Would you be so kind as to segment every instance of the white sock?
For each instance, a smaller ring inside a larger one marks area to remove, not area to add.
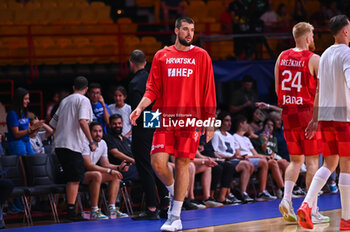
[[[108,208],[115,209],[116,208],[115,204],[110,204],[109,203]]]
[[[309,207],[312,207],[314,199],[318,196],[318,193],[326,183],[331,173],[329,169],[323,166],[315,173],[315,176],[314,176],[310,186],[307,194],[304,200],[304,202],[308,203]]]
[[[345,220],[349,220],[350,218],[350,197],[349,199],[350,193],[350,174],[348,173],[340,173],[339,178],[339,182],[338,184],[340,192],[341,199],[342,211],[341,218],[343,218]]]
[[[324,166],[323,166],[315,173],[315,177],[317,175],[319,177],[323,179],[327,179],[327,181],[330,175],[331,175],[331,171],[327,168]]]
[[[173,206],[171,212],[172,215],[179,217],[180,215],[183,203],[183,201],[178,201],[174,200],[173,202]]]
[[[284,194],[283,199],[285,199],[289,201],[290,202],[292,198],[292,194],[293,188],[295,184],[293,181],[285,181],[284,186]]]
[[[97,211],[99,209],[98,206],[92,206],[91,210],[93,211]]]
[[[317,195],[313,202],[312,207],[312,214],[316,214],[317,210],[317,206],[318,208],[317,204],[318,200],[318,196]]]
[[[171,196],[174,196],[174,182],[172,185],[168,186],[166,186],[166,187],[169,192]]]

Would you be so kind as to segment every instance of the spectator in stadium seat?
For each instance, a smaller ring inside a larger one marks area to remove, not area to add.
[[[329,20],[330,19],[335,16],[338,15],[342,14],[341,13],[341,12],[338,8],[337,1],[334,1],[334,0],[330,2],[329,7],[327,10],[327,15]]]
[[[46,122],[49,122],[51,119],[51,113],[55,105],[59,103],[60,99],[60,95],[58,91],[55,91],[51,102],[49,102],[46,106]]]
[[[194,158],[190,163],[188,167],[189,171],[189,183],[188,188],[184,202],[182,207],[186,210],[200,209],[207,208],[211,208],[223,206],[223,203],[218,202],[210,196],[211,171],[211,167],[215,165],[216,162],[205,157],[206,158]],[[202,172],[201,183],[203,190],[203,200],[196,200],[194,193],[195,175]],[[175,173],[175,168],[174,159],[172,158],[170,159],[173,161],[168,163],[168,167]],[[197,151],[196,157],[201,154]],[[204,156],[199,156],[202,157]]]
[[[218,115],[218,119],[221,120],[221,127],[215,131],[212,140],[212,145],[215,152],[215,156],[220,159],[223,159],[232,164],[233,172],[232,174],[240,174],[240,191],[243,197],[244,201],[252,201],[247,192],[247,188],[250,178],[253,173],[254,169],[254,165],[247,160],[244,160],[243,156],[241,156],[239,152],[236,152],[237,147],[236,146],[234,138],[228,131],[230,130],[231,126],[231,115],[227,112],[222,112]],[[231,183],[225,183],[225,185],[221,187],[220,194],[217,201],[223,202],[230,200],[226,199],[230,192],[230,187]],[[223,176],[222,178],[228,178]]]
[[[131,148],[131,144],[130,140],[123,136],[122,137],[123,123],[122,116],[118,114],[114,114],[109,117],[110,125],[110,129],[108,133],[104,135],[104,140],[106,141],[108,149],[108,157],[111,164],[120,165],[124,160],[131,164],[135,163],[132,152]],[[131,165],[127,172],[121,172],[124,180],[130,180],[128,179],[134,180],[138,179],[138,173],[135,165]]]
[[[233,30],[233,21],[235,20],[236,16],[234,9],[231,7],[234,6],[230,3],[232,2],[227,2],[225,11],[221,13],[220,18],[221,29],[225,32],[229,34],[232,34]]]
[[[263,129],[259,135],[259,146],[257,146],[257,151],[261,154],[267,156],[269,160],[275,160],[277,163],[280,170],[281,177],[282,179],[286,169],[289,164],[289,162],[278,155],[278,148],[277,139],[274,135],[275,123],[271,118],[267,118],[264,122],[263,127]],[[277,191],[280,195],[281,197],[281,191]]]
[[[21,88],[17,88],[12,101],[11,110],[7,115],[6,119],[8,130],[8,151],[10,155],[15,155],[19,156],[28,155],[32,155],[36,153],[33,150],[29,141],[29,135],[40,128],[43,124],[43,121],[39,121],[32,125],[29,125],[28,106],[30,101],[29,98],[29,93],[27,89]]]
[[[180,17],[186,16],[187,14],[187,12],[183,0],[161,0],[161,5],[163,16],[163,20],[165,24],[166,28],[169,28],[169,24],[170,20],[174,20]]]
[[[278,23],[280,27],[283,31],[288,29],[289,31],[289,27],[291,19],[290,14],[288,13],[286,4],[282,3],[278,6],[276,13],[277,13],[278,21]]]
[[[283,187],[283,180],[280,174],[279,168],[276,161],[272,160],[267,160],[265,156],[257,153],[248,137],[244,136],[248,130],[249,125],[247,122],[247,118],[241,115],[238,115],[234,120],[235,124],[234,129],[236,133],[233,136],[235,140],[235,144],[236,152],[239,155],[243,156],[244,159],[254,164],[255,170],[258,170],[259,180],[260,184],[256,201],[265,200],[274,200],[278,198],[271,195],[266,189],[266,183],[268,175],[268,170],[270,170],[272,174],[273,179],[276,181],[279,188]]]
[[[51,111],[50,114],[50,121],[57,110],[59,106],[61,101],[70,94],[70,91],[65,89],[64,89],[60,91],[59,92],[59,101],[53,106]]]
[[[251,123],[249,124],[252,129],[253,129],[254,133],[255,133],[259,131],[263,128],[263,123],[266,117],[266,116],[263,111],[258,108],[256,108],[253,114]]]
[[[307,14],[303,5],[302,1],[300,0],[296,0],[295,3],[292,18],[293,16],[293,21],[297,22],[296,23],[300,22],[307,21]]]
[[[5,202],[12,192],[14,185],[12,181],[8,179],[0,179],[0,190],[1,188],[0,195],[0,229],[4,229],[6,228],[4,222],[2,207],[3,203]]]
[[[82,216],[77,214],[75,210],[75,204],[80,182],[81,183],[90,185],[90,194],[91,204],[93,208],[97,207],[101,181],[101,176],[99,172],[91,171],[85,172],[84,161],[81,153],[84,148],[84,142],[86,138],[88,139],[90,151],[95,151],[97,147],[91,136],[88,124],[92,121],[92,110],[90,102],[88,98],[84,96],[88,89],[88,81],[84,76],[79,76],[74,79],[73,91],[75,92],[63,99],[60,105],[50,121],[50,125],[55,129],[55,152],[63,168],[66,186],[67,213],[66,218],[71,221],[82,221],[86,220]],[[98,219],[108,219],[99,209],[91,212],[91,217]]]
[[[217,201],[213,198],[210,195],[210,189],[212,177],[212,167],[214,167],[218,164],[214,161],[215,160],[208,157],[206,157],[202,155],[197,151],[196,157],[191,162],[189,168],[190,179],[188,193],[188,199],[194,203],[194,204],[199,203],[193,200],[195,200],[194,191],[195,175],[202,173],[201,174],[201,182],[203,194],[203,201],[198,202],[201,204],[204,204],[207,208],[211,208],[223,206],[223,203]]]
[[[328,28],[329,19],[327,12],[327,6],[324,4],[320,4],[320,9],[313,14],[311,15],[310,20],[312,24],[313,25],[317,25],[318,27],[327,28]]]
[[[110,110],[111,115],[114,114],[119,114],[122,116],[123,122],[123,130],[122,135],[126,137],[127,138],[131,138],[132,132],[132,128],[129,117],[130,117],[131,111],[131,106],[125,103],[125,101],[127,97],[127,93],[126,89],[122,86],[117,86],[115,90],[114,91],[114,99],[115,103],[108,106]]]
[[[288,162],[289,160],[289,153],[288,149],[284,135],[284,132],[282,120],[282,116],[281,112],[275,111],[274,111],[270,113],[269,117],[273,120],[274,120],[275,124],[274,136],[277,138],[277,144],[279,152],[279,154],[282,158],[287,160]]]
[[[278,18],[277,14],[269,5],[267,11],[265,11],[260,17],[260,21],[261,19],[264,23],[264,29],[276,29],[278,25]]]
[[[124,161],[119,165],[114,165],[109,163],[108,156],[108,150],[106,142],[102,139],[103,135],[103,129],[102,125],[98,122],[92,122],[90,125],[90,130],[92,138],[97,145],[96,151],[92,152],[90,151],[87,140],[82,153],[84,161],[85,168],[89,171],[98,171],[101,175],[101,183],[108,182],[108,203],[107,216],[112,219],[118,217],[128,217],[128,215],[124,213],[120,212],[119,208],[117,208],[115,204],[119,191],[120,181],[123,177],[120,172],[128,171],[129,167],[127,163]]]
[[[89,86],[88,95],[90,99],[93,112],[93,120],[96,121],[100,122],[103,127],[104,134],[108,133],[107,132],[107,129],[109,125],[109,121],[110,111],[107,105],[105,104],[104,99],[101,92],[101,85],[98,83],[91,83]]]
[[[257,94],[255,90],[253,89],[254,79],[249,75],[245,75],[242,80],[242,87],[234,92],[233,93],[230,99],[230,101],[229,110],[231,114],[245,114],[245,115],[252,111],[254,108],[254,104],[257,100]]]
[[[33,151],[37,154],[45,154],[45,149],[43,143],[43,141],[47,140],[49,137],[53,135],[53,130],[50,126],[45,123],[43,123],[41,128],[38,130],[36,130],[31,134],[29,135],[30,139],[30,141]],[[36,123],[40,122],[38,118],[35,114],[31,113],[31,114],[29,117],[30,121],[30,125],[32,126]],[[42,130],[40,130],[40,129],[44,129]]]
[[[217,157],[210,140],[207,144],[204,137],[206,136],[201,136],[200,144],[198,150],[204,156],[212,158],[218,165],[212,167],[212,179],[211,183],[210,194],[211,198],[214,198],[215,193],[219,184],[220,186],[219,196],[217,197],[218,201],[222,199],[227,203],[241,203],[241,201],[237,199],[234,195],[230,194],[226,197],[227,193],[229,190],[234,177],[235,169],[234,164],[228,161],[225,161],[225,159],[221,159]],[[252,202],[254,200],[250,198]]]

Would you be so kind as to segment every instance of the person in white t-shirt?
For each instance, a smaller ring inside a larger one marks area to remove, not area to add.
[[[53,129],[45,123],[43,123],[42,128],[44,130],[36,130],[31,134],[29,136],[30,142],[34,152],[37,154],[45,154],[45,149],[43,143],[43,141],[47,140],[52,134],[53,136]],[[34,125],[35,123],[39,122],[39,120],[37,116],[33,114],[29,119],[30,119],[30,125]]]
[[[119,114],[122,116],[123,122],[123,130],[122,135],[128,138],[130,138],[132,134],[132,126],[129,119],[131,112],[131,106],[125,103],[126,97],[127,99],[127,93],[126,89],[122,86],[117,86],[114,92],[114,99],[115,103],[109,105],[109,108],[112,116],[114,114]]]
[[[218,119],[221,120],[221,127],[214,132],[214,135],[211,141],[215,154],[219,158],[224,159],[228,161],[232,164],[232,168],[234,169],[234,173],[239,173],[240,177],[240,190],[242,195],[245,202],[253,201],[250,197],[246,191],[251,175],[253,174],[254,168],[253,164],[246,160],[238,153],[236,153],[236,146],[234,138],[229,132],[232,123],[230,114],[227,112],[223,112],[218,115]],[[218,201],[224,202],[230,193],[230,186],[221,186],[220,193],[218,197]]]
[[[101,182],[100,173],[92,171],[85,172],[84,165],[84,161],[82,157],[82,152],[84,147],[84,143],[87,137],[89,144],[90,151],[95,151],[97,147],[91,136],[89,128],[89,124],[92,120],[92,110],[90,102],[88,98],[84,96],[88,89],[88,81],[84,76],[79,76],[74,79],[74,83],[73,87],[74,93],[68,96],[62,100],[57,110],[53,116],[49,124],[55,129],[55,152],[62,166],[66,183],[67,216],[66,218],[71,221],[81,221],[85,220],[82,216],[77,214],[75,210],[75,204],[80,182],[81,183],[90,185],[90,197],[92,207],[97,207]],[[95,210],[96,219],[108,219],[108,217],[102,214],[99,210]]]
[[[276,161],[265,156],[257,153],[248,137],[244,136],[248,131],[249,125],[245,116],[239,115],[234,118],[235,125],[234,131],[236,132],[233,136],[235,140],[236,144],[236,153],[238,153],[254,165],[255,170],[259,172],[259,188],[257,197],[257,201],[264,200],[274,200],[278,198],[271,195],[266,189],[266,183],[268,175],[268,170],[270,170],[272,177],[275,181],[278,188],[283,188],[283,180],[278,165]]]
[[[92,138],[97,145],[96,151],[92,152],[91,153],[87,141],[82,152],[85,168],[89,171],[97,171],[101,173],[102,183],[109,182],[108,189],[108,204],[107,215],[109,218],[124,217],[128,217],[128,215],[119,211],[119,210],[115,205],[117,196],[119,191],[120,181],[123,177],[119,171],[128,171],[129,167],[128,163],[125,162],[125,160],[119,165],[115,165],[110,163],[108,159],[108,150],[106,142],[102,139],[103,135],[103,129],[102,125],[98,122],[92,122],[90,125],[90,129]],[[98,162],[101,165],[97,165]]]
[[[350,142],[350,50],[349,46],[350,38],[350,22],[346,15],[337,15],[330,19],[329,28],[336,42],[324,51],[320,59],[318,75],[318,85],[314,105],[313,118],[306,129],[306,137],[311,139],[316,132],[319,120],[323,142],[323,148],[324,164],[315,174],[303,203],[297,212],[299,219],[299,223],[303,228],[313,229],[313,224],[311,217],[311,212],[314,202],[317,198],[319,192],[326,183],[332,172],[336,169],[339,163],[340,168],[339,181],[339,187],[341,198],[341,203],[342,209],[341,213],[340,230],[350,230],[350,154],[349,150]]]

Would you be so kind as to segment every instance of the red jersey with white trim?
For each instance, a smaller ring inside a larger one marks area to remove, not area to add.
[[[189,115],[204,120],[210,117],[215,117],[216,109],[216,100],[214,78],[211,59],[205,50],[196,46],[192,46],[190,50],[186,51],[177,50],[174,45],[160,50],[155,54],[146,87],[145,97],[149,98],[152,102],[156,100],[155,104],[153,107],[154,110],[160,109],[163,116],[166,114],[174,114],[175,117],[180,116],[179,114]]]
[[[310,73],[309,66],[309,60],[314,53],[308,50],[298,51],[294,51],[292,48],[283,52],[280,57],[279,64],[278,103],[283,109],[282,116],[285,130],[293,130],[297,128],[305,128],[310,120],[312,119],[314,101],[316,92],[317,82],[317,78]]]
[[[298,51],[294,51],[292,48],[283,52],[280,57],[279,64],[278,69],[279,67],[278,100],[278,104],[283,108],[287,106],[313,106],[316,92],[317,81],[317,77],[313,76],[310,72],[309,67],[309,61],[311,57],[314,53],[308,50]]]

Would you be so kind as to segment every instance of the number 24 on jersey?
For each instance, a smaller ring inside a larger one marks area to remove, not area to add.
[[[294,78],[292,72],[289,70],[284,70],[282,73],[282,75],[284,78],[282,82],[282,87],[281,85],[282,90],[287,91],[291,91],[292,89],[290,88],[296,88],[298,93],[299,92],[300,92],[302,87],[301,82],[301,72],[296,72],[294,76]],[[290,86],[291,87],[288,87],[291,80],[292,82]]]

